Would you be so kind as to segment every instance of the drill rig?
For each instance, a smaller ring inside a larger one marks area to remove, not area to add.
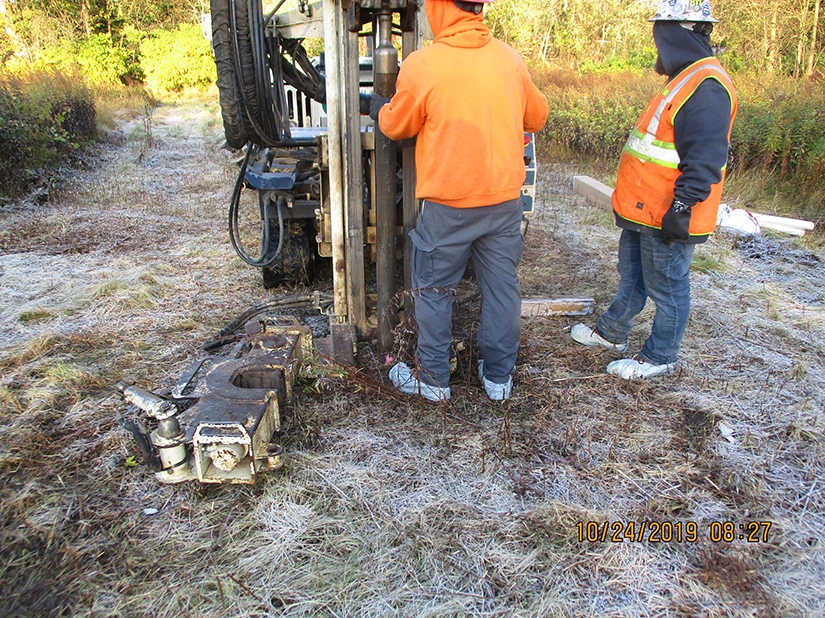
[[[397,238],[415,225],[417,206],[415,198],[414,140],[397,145],[378,130],[367,116],[369,95],[360,90],[372,87],[379,95],[393,96],[399,61],[392,35],[400,37],[402,58],[422,45],[419,8],[415,0],[326,0],[311,5],[301,1],[297,9],[278,14],[281,3],[265,15],[259,0],[212,0],[212,33],[224,127],[228,145],[247,148],[230,209],[230,236],[239,255],[249,264],[261,268],[265,287],[272,287],[283,281],[311,278],[315,256],[331,258],[333,278],[333,323],[350,325],[358,338],[369,336],[366,269],[375,265],[376,316],[379,346],[386,351],[391,346],[391,329],[386,307],[395,290],[397,271]],[[242,247],[236,226],[238,196],[244,187],[257,190],[262,221],[261,250],[251,258]],[[323,38],[325,50],[319,63],[308,58],[302,44],[305,38]],[[369,37],[372,57],[359,56],[359,37]],[[404,259],[404,284],[410,284],[409,259]]]
[[[415,140],[396,143],[383,135],[367,116],[371,90],[387,98],[393,96],[400,59],[392,38],[400,39],[401,59],[422,45],[424,28],[418,0],[324,0],[313,4],[299,0],[297,9],[281,12],[283,0],[265,14],[261,0],[211,0],[212,43],[216,62],[221,110],[227,145],[245,151],[229,209],[230,239],[241,260],[262,270],[264,287],[311,279],[316,258],[332,259],[332,298],[323,298],[317,293],[273,301],[242,315],[206,347],[216,352],[187,368],[171,392],[162,396],[122,381],[115,386],[125,400],[143,411],[156,428],[149,433],[132,421],[121,420],[122,426],[133,435],[160,482],[175,483],[195,478],[208,483],[252,483],[259,471],[281,466],[281,451],[274,439],[280,429],[282,408],[291,398],[293,380],[313,362],[352,362],[355,340],[377,337],[379,352],[390,352],[393,342],[390,304],[398,282],[411,288],[409,231],[415,227],[419,207],[415,197]],[[261,218],[261,248],[251,256],[243,246],[238,224],[241,192],[255,191]],[[329,315],[328,336],[314,338],[312,329],[270,310],[286,310],[304,302]],[[526,212],[532,212],[536,173],[532,135],[525,135],[526,181],[522,191]],[[325,51],[317,61],[309,58],[302,43],[308,38],[323,39]],[[359,38],[366,38],[370,56],[359,55]],[[376,282],[374,293],[368,293],[367,280]]]
[[[372,335],[368,315],[376,315],[379,348],[386,352],[392,345],[388,304],[395,291],[399,256],[405,289],[411,286],[409,231],[415,227],[418,211],[415,195],[415,139],[396,143],[384,136],[368,116],[370,90],[388,98],[394,94],[400,58],[393,42],[400,40],[401,60],[422,45],[428,27],[418,0],[326,0],[312,4],[299,0],[298,9],[279,13],[283,0],[264,15],[260,0],[212,0],[212,37],[226,140],[232,148],[247,148],[230,209],[230,236],[237,252],[248,264],[261,268],[265,287],[274,287],[283,281],[310,280],[316,256],[332,259],[334,299],[333,322],[353,326],[358,339]],[[261,249],[253,259],[243,250],[237,230],[237,198],[242,186],[257,190],[262,222]],[[535,163],[532,136],[526,136],[525,153],[527,176],[523,192],[526,211],[531,213],[535,186]],[[308,38],[323,39],[325,49],[319,62],[309,59],[302,43]],[[376,302],[370,306],[365,280],[374,281]],[[365,38],[368,57],[359,56],[359,42]]]

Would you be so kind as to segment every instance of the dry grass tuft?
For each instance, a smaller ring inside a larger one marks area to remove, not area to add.
[[[698,560],[701,580],[709,586],[735,598],[745,599],[757,608],[756,616],[774,616],[777,610],[776,602],[766,589],[764,578],[759,570],[759,564],[749,552],[736,549],[722,548],[713,545],[700,549]]]

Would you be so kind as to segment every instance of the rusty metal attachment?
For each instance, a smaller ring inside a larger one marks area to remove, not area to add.
[[[165,483],[176,483],[194,478],[204,483],[253,483],[260,471],[278,468],[283,465],[282,448],[273,439],[280,432],[282,407],[291,400],[293,383],[314,354],[312,331],[294,318],[260,317],[248,322],[226,355],[205,357],[192,364],[179,379],[170,396],[165,397],[122,382],[115,385],[125,401],[134,405],[159,423],[148,437],[160,460],[161,470],[156,473],[158,480]]]

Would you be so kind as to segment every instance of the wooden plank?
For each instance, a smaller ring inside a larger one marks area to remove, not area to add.
[[[612,203],[611,201],[613,189],[607,185],[587,176],[573,176],[573,190],[575,192],[594,204],[612,212]]]
[[[372,244],[376,243],[377,231],[375,226],[369,225],[366,229],[366,241],[368,244]],[[397,224],[396,229],[396,237],[401,239],[404,235],[404,227]]]
[[[557,299],[541,298],[523,298],[521,308],[521,317],[541,317],[564,316],[580,316],[589,315],[594,312],[595,302],[593,298],[561,298]]]

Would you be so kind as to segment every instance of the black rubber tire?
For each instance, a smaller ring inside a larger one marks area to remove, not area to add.
[[[246,105],[246,111],[255,119],[260,118],[260,111],[252,50],[252,41],[250,35],[249,5],[248,0],[234,0],[241,74],[239,82],[243,88],[244,96],[240,101]],[[248,113],[242,113],[241,118],[244,124],[248,139],[258,145],[266,145],[249,119]]]
[[[280,256],[271,264],[262,268],[263,285],[267,290],[286,283],[310,283],[314,280],[316,251],[312,224],[304,221],[292,220],[284,223],[287,232]],[[277,250],[280,233],[277,220],[270,223],[269,251],[273,253]]]
[[[212,44],[217,72],[217,83],[225,136],[228,145],[233,148],[239,149],[246,145],[248,136],[242,117],[241,101],[236,89],[234,62],[229,24],[229,0],[210,0],[212,27]]]

